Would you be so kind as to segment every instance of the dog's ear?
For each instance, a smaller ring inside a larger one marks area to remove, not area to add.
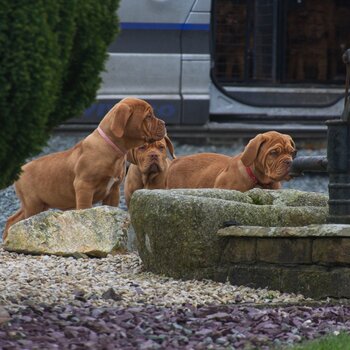
[[[245,148],[242,154],[241,159],[242,163],[246,166],[250,166],[254,161],[257,157],[259,150],[261,146],[266,140],[265,136],[262,134],[258,134],[258,135],[251,140],[250,140],[248,144]]]
[[[124,130],[131,115],[132,115],[132,111],[129,105],[125,103],[119,103],[110,111],[111,115],[111,129],[115,136],[119,138],[123,137],[124,134]]]
[[[133,164],[137,165],[136,154],[136,149],[134,148],[129,150],[128,151],[126,155],[126,157],[127,161]]]
[[[164,137],[164,138],[166,142],[166,144],[170,154],[174,160],[176,157],[174,151],[174,147],[170,139],[166,134]]]
[[[296,145],[293,139],[288,135],[289,137],[290,143],[292,147],[296,150]]]
[[[293,150],[292,156],[294,160],[294,158],[295,158],[297,154],[297,150],[296,145],[293,139],[288,135],[289,137],[290,145],[292,146]]]

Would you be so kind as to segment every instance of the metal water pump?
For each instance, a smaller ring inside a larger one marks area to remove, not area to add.
[[[328,161],[327,170],[329,174],[329,210],[328,223],[345,224],[350,224],[350,106],[349,91],[350,69],[350,48],[343,54],[343,60],[346,65],[345,101],[343,114],[340,119],[330,120],[326,122],[328,129],[327,137],[328,141],[327,148],[327,157]]]
[[[343,55],[343,60],[346,66],[345,98],[344,105],[344,109],[341,118],[327,121],[328,130],[327,137],[327,156],[297,157],[293,162],[290,174],[292,176],[299,176],[306,172],[328,172],[329,176],[329,208],[328,223],[343,224],[350,224],[350,101],[349,94],[350,72],[350,48]]]

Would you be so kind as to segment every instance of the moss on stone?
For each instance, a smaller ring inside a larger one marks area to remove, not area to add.
[[[255,188],[245,193],[252,198],[253,202],[257,204],[282,206],[297,207],[311,206],[316,207],[326,207],[328,204],[328,196],[322,193],[312,192],[307,192],[296,190],[266,190]]]

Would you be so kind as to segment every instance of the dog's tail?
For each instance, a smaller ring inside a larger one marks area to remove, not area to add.
[[[3,241],[5,241],[7,237],[9,228],[14,224],[19,221],[25,218],[24,216],[24,212],[23,208],[20,208],[16,213],[9,217],[6,223],[2,238]]]

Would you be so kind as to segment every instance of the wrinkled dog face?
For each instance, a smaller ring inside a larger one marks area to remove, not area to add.
[[[165,123],[161,120],[155,117],[153,110],[151,106],[147,106],[149,107],[145,109],[144,118],[142,125],[143,131],[144,129],[145,136],[144,138],[145,142],[150,143],[161,140],[165,136],[166,132]]]
[[[132,139],[137,143],[152,142],[160,140],[165,136],[166,132],[165,123],[161,120],[155,117],[153,109],[148,103],[143,100],[135,98],[125,98],[116,105],[113,108],[108,114],[112,119],[111,128],[116,137],[122,137],[125,135]]]
[[[296,155],[295,145],[292,139],[289,135],[285,135],[281,134],[277,135],[274,134],[269,138],[262,144],[259,157],[262,165],[264,169],[266,175],[270,178],[277,181],[285,180],[289,180],[290,178],[288,174],[290,170],[293,160]]]
[[[166,150],[166,144],[164,140],[156,141],[152,143],[147,143],[135,149],[135,158],[141,172],[144,173],[155,173],[164,171],[165,169],[167,155]]]
[[[295,157],[296,153],[295,143],[290,136],[273,131],[270,131],[262,134],[259,134],[249,142],[241,156],[241,160],[244,165],[248,167],[254,163],[254,165],[259,171],[275,181],[288,180],[291,178],[288,174],[294,157]]]
[[[130,122],[129,129],[140,130],[143,136],[144,142],[150,143],[161,140],[165,136],[166,132],[165,124],[162,120],[157,118],[154,113],[153,109],[150,104],[143,100],[134,98],[127,98],[121,101],[127,103],[131,106],[132,113],[132,117]],[[142,123],[138,123],[140,118],[142,119]]]
[[[168,165],[167,150],[168,149],[171,156],[174,160],[176,157],[174,151],[174,147],[168,135],[165,135],[164,138],[159,141],[155,141],[151,143],[146,143],[143,145],[132,149],[128,151],[127,156],[127,160],[131,163],[137,165],[142,174],[148,174],[152,173],[154,174],[162,172],[166,170]]]

